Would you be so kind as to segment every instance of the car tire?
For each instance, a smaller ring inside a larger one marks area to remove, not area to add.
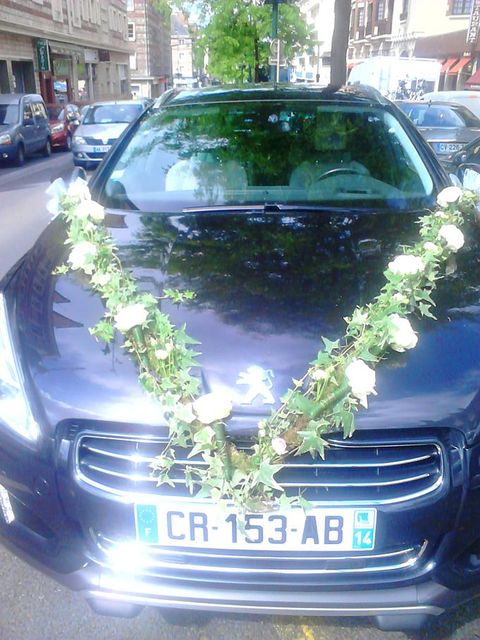
[[[17,151],[14,160],[14,164],[17,166],[23,166],[25,162],[25,151],[23,145],[24,144],[19,143],[17,147]]]
[[[71,152],[72,150],[72,137],[69,133],[67,136],[65,145],[63,149],[66,152]]]
[[[52,150],[50,138],[47,138],[47,140],[44,147],[42,151],[42,155],[47,158],[51,156],[52,152]]]

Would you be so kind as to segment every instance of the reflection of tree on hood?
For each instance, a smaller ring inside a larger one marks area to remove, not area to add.
[[[167,286],[191,289],[198,294],[193,306],[214,310],[228,322],[262,331],[278,333],[296,328],[307,334],[318,335],[318,318],[340,333],[343,329],[343,317],[351,313],[355,305],[368,303],[378,292],[384,281],[383,272],[389,260],[401,251],[401,245],[416,239],[417,229],[414,216],[407,214],[346,216],[321,214],[291,216],[258,214],[242,215],[203,214],[178,216],[142,216],[143,228],[133,245],[124,248],[123,260],[140,268],[160,269],[165,273]],[[459,265],[457,271],[441,282],[435,294],[436,305],[435,314],[439,319],[447,320],[452,306],[460,310],[479,303],[480,295],[480,247],[473,234],[470,246],[458,256]],[[380,251],[370,252],[361,244],[365,239],[376,240]],[[168,256],[164,251],[166,238],[170,238]],[[426,320],[424,330],[435,325]]]

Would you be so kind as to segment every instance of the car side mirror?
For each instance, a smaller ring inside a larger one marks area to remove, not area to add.
[[[36,123],[35,122],[33,117],[25,117],[23,120],[23,125],[26,126],[32,126]]]

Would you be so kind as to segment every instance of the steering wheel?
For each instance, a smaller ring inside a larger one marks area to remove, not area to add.
[[[325,179],[337,174],[354,175],[359,175],[363,176],[368,175],[363,171],[359,171],[361,170],[351,167],[338,167],[329,170],[321,174],[315,178],[314,182],[318,182]]]

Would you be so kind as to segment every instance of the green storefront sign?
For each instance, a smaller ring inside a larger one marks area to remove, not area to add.
[[[36,42],[36,46],[38,66],[38,70],[41,72],[45,72],[50,71],[50,59],[49,54],[48,41],[44,39],[37,39]]]

